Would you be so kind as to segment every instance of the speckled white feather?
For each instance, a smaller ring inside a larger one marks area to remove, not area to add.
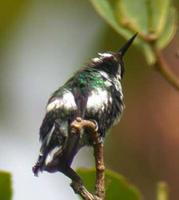
[[[54,109],[56,109],[60,107],[62,103],[62,100],[60,99],[55,99],[54,101],[50,102],[47,106],[47,108],[46,108],[48,112]]]
[[[48,112],[55,109],[64,108],[70,110],[75,109],[77,108],[74,97],[72,93],[68,91],[65,91],[62,97],[57,98],[55,99],[47,105],[47,112]]]
[[[97,111],[99,109],[104,109],[104,105],[107,105],[108,101],[108,92],[105,90],[99,88],[91,92],[91,94],[88,99],[87,102],[87,110],[95,110]]]
[[[63,96],[63,103],[65,108],[68,109],[73,109],[77,108],[77,105],[76,105],[74,97],[72,93],[70,92],[66,92]]]
[[[56,147],[50,151],[45,160],[45,165],[47,165],[53,160],[54,156],[58,151],[62,150],[62,147]]]

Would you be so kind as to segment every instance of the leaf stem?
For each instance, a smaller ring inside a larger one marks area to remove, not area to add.
[[[179,78],[174,74],[170,68],[170,66],[166,63],[165,59],[162,54],[160,50],[154,45],[152,45],[152,48],[155,54],[156,58],[156,62],[154,66],[168,82],[169,83],[176,89],[179,90]]]

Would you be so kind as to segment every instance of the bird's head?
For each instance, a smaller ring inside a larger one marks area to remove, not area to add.
[[[92,61],[91,66],[103,71],[107,72],[107,73],[115,76],[116,74],[120,74],[121,78],[123,77],[124,72],[124,68],[123,57],[127,51],[128,49],[131,45],[133,41],[137,35],[136,33],[135,35],[130,38],[120,49],[120,50],[116,52],[112,52],[98,53],[99,57],[93,58]]]

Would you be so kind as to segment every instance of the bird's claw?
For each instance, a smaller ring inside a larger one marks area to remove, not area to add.
[[[81,124],[79,123],[83,120],[79,117],[77,117],[76,120],[74,120],[71,124],[71,129],[73,133],[79,133],[81,130]]]
[[[99,127],[98,126],[98,122],[97,124],[96,120],[90,120],[95,124],[95,128],[94,131],[97,132]]]

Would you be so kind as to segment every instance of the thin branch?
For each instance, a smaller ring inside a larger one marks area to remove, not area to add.
[[[84,200],[102,200],[96,197],[88,191],[85,187],[86,186],[82,186],[78,184],[78,183],[73,181],[71,184],[71,186],[75,193],[79,194]]]
[[[105,174],[104,157],[104,148],[103,143],[99,137],[99,135],[96,128],[96,133],[94,134],[92,134],[93,141],[95,141],[93,145],[94,147],[94,154],[96,166],[96,195],[104,199],[105,195]]]
[[[98,143],[100,144],[96,144],[94,148],[94,152],[96,163],[96,195],[100,197],[102,198],[100,199],[104,199],[105,195],[105,175],[104,170],[105,172],[104,160],[103,156],[104,154],[104,150],[103,143]]]
[[[95,123],[92,121],[88,120],[84,120],[80,118],[78,118],[72,122],[71,127],[71,132],[74,134],[80,134],[82,129],[83,130],[86,129],[91,135],[91,136],[93,140],[94,153],[96,166],[96,184],[95,188],[96,190],[95,195],[91,194],[84,186],[78,186],[78,183],[73,182],[71,186],[72,186],[73,190],[80,195],[83,199],[88,200],[103,200],[105,197],[105,176],[104,169],[105,171],[104,162],[104,149],[103,144],[100,139],[97,131],[97,127]]]
[[[163,76],[175,89],[179,90],[179,79],[172,71],[166,62],[160,50],[155,47],[153,47],[153,50],[156,56],[156,62],[155,66],[156,68]]]
[[[137,33],[139,37],[143,40],[147,42],[152,42],[156,41],[157,37],[156,34],[151,32],[151,33],[144,34],[146,33],[144,33],[139,31],[137,27],[136,29],[136,26],[126,19],[125,20],[121,20],[120,22],[123,27],[130,30],[134,33]]]

